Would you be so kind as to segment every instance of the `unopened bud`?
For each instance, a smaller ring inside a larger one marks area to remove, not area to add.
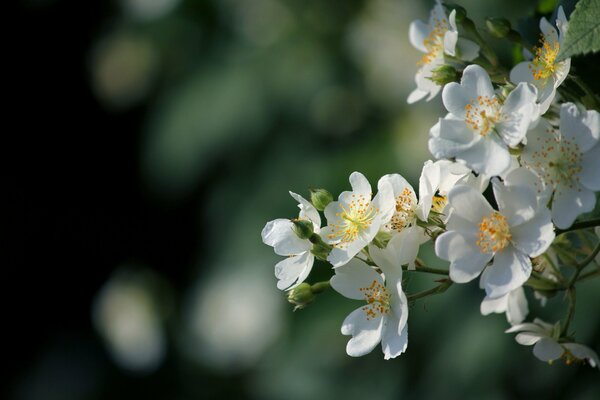
[[[310,239],[314,231],[314,227],[312,221],[306,220],[296,219],[292,220],[293,228],[292,228],[298,237],[303,240]]]
[[[311,202],[316,209],[322,212],[328,204],[333,201],[333,197],[331,193],[325,189],[316,188],[318,189],[310,189]]]
[[[458,71],[453,67],[449,65],[442,65],[432,71],[432,75],[430,79],[431,80],[438,85],[442,86],[448,83],[453,82],[458,82],[459,78]]]
[[[503,38],[507,36],[511,30],[511,24],[507,19],[498,17],[487,17],[486,20],[486,26],[489,32],[494,36],[498,38]]]
[[[309,304],[314,301],[315,295],[312,290],[310,284],[303,282],[295,288],[290,290],[287,297],[288,301],[292,304],[295,305],[294,310],[306,308],[305,307]]]

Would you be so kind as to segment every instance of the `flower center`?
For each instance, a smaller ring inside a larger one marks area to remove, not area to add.
[[[583,155],[575,141],[565,138],[559,139],[552,135],[552,130],[548,129],[549,136],[543,139],[536,138],[543,143],[538,143],[539,149],[532,153],[532,166],[541,176],[545,183],[555,187],[560,184],[565,185],[572,189],[578,187],[579,178],[579,174],[582,170],[581,164]]]
[[[344,247],[344,245],[355,240],[359,234],[369,227],[372,223],[375,216],[379,213],[379,209],[374,208],[368,198],[364,195],[352,194],[352,199],[350,203],[346,205],[341,205],[342,212],[335,213],[338,220],[332,224],[334,229],[332,233],[328,235],[328,239],[340,239],[340,243],[335,245],[339,247]]]
[[[416,207],[416,197],[413,191],[407,187],[403,191],[396,199],[396,204],[394,213],[390,221],[386,226],[388,229],[400,232],[412,222],[414,218],[414,211]]]
[[[435,19],[433,21],[433,26],[431,26],[431,30],[427,38],[424,39],[423,44],[427,51],[427,52],[421,59],[418,65],[426,65],[443,56],[443,50],[444,36],[448,29],[448,24],[446,19],[441,20]]]
[[[497,97],[495,96],[478,96],[477,99],[473,99],[465,107],[466,114],[465,119],[466,124],[475,132],[480,134],[482,136],[486,136],[495,126],[501,119],[501,107]]]
[[[484,216],[479,226],[479,238],[476,243],[480,248],[483,253],[494,253],[507,247],[511,239],[511,235],[506,217],[494,210],[489,216]]]
[[[432,201],[432,208],[431,206],[432,211],[436,212],[440,214],[444,212],[443,211],[448,203],[447,196],[443,196],[438,194],[433,196]]]
[[[360,287],[359,290],[364,295],[367,305],[363,306],[362,309],[365,313],[367,317],[367,320],[371,320],[377,317],[388,313],[390,309],[391,296],[385,286],[378,281],[374,280],[369,287]]]
[[[540,46],[536,47],[534,60],[529,65],[529,67],[535,80],[539,80],[544,81],[553,75],[556,70],[556,65],[555,61],[560,47],[556,35],[551,33],[546,36],[542,35],[540,41]]]

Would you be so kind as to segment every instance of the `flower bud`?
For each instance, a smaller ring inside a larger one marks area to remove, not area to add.
[[[309,304],[314,301],[315,295],[312,290],[310,284],[303,282],[295,288],[290,290],[287,297],[288,300],[291,304],[295,305],[294,310],[306,308],[305,307]]]
[[[315,208],[319,211],[323,211],[328,204],[333,201],[333,197],[331,193],[325,189],[316,188],[318,189],[310,189],[311,202]]]
[[[314,231],[314,227],[312,221],[299,219],[290,220],[293,224],[293,229],[296,234],[299,238],[304,240],[308,239],[312,236]]]
[[[435,83],[441,86],[451,82],[458,82],[459,78],[458,71],[453,67],[449,65],[442,65],[432,71],[432,75],[430,79]]]
[[[493,17],[487,17],[486,20],[486,25],[489,32],[494,36],[498,38],[503,38],[507,36],[511,30],[511,25],[509,21],[505,18]]]

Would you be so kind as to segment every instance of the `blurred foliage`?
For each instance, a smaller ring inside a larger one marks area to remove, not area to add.
[[[401,0],[336,1],[250,0],[114,0],[107,13],[90,22],[98,28],[85,53],[78,55],[82,70],[87,68],[87,82],[107,119],[130,115],[139,129],[131,159],[146,202],[185,210],[184,220],[194,223],[196,236],[189,241],[190,262],[159,269],[150,261],[147,268],[167,277],[175,270],[182,271],[180,281],[172,283],[176,305],[167,319],[148,317],[169,338],[162,366],[130,372],[113,367],[99,338],[82,322],[83,339],[57,336],[35,360],[10,393],[14,399],[188,398],[285,399],[327,398],[498,399],[538,398],[596,399],[600,390],[597,372],[583,366],[545,365],[507,334],[504,315],[480,316],[479,305],[483,295],[476,285],[456,285],[443,295],[419,303],[411,309],[408,352],[394,361],[384,361],[378,350],[361,359],[350,359],[344,351],[347,338],[338,333],[343,319],[357,305],[329,291],[305,309],[294,313],[274,284],[273,267],[279,258],[260,241],[260,231],[268,220],[296,215],[296,204],[287,194],[288,189],[308,197],[308,187],[323,187],[335,194],[350,187],[346,179],[353,170],[363,171],[373,184],[384,173],[399,172],[416,185],[423,162],[428,159],[427,132],[443,112],[440,99],[406,108],[405,99],[413,87],[418,53],[408,42],[408,24],[415,19],[426,19],[432,2]],[[536,42],[540,14],[552,12],[555,1],[468,1],[460,2],[481,27],[486,16],[505,16]],[[589,280],[581,285],[574,325],[578,340],[600,351],[600,320],[597,308],[600,282]],[[562,298],[553,298],[544,310],[530,297],[530,306],[547,319],[558,318],[565,305]],[[513,46],[486,36],[508,66],[513,58]],[[31,12],[47,12],[62,1],[30,0],[24,3]],[[572,62],[579,75],[589,80],[595,69],[585,57]],[[408,274],[412,291],[432,284],[429,279]],[[172,247],[148,245],[141,251],[158,252],[170,260]],[[328,278],[331,272],[316,263],[314,281]],[[422,257],[435,264],[431,247],[422,251]]]

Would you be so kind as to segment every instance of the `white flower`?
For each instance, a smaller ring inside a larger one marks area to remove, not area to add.
[[[291,220],[285,219],[277,219],[267,223],[263,229],[261,235],[263,242],[268,245],[273,247],[276,254],[289,257],[276,264],[275,269],[275,274],[278,279],[277,287],[281,290],[291,289],[302,283],[310,273],[314,262],[314,257],[310,251],[312,246],[311,242],[306,239],[300,239],[293,230],[293,224]],[[290,192],[290,195],[299,203],[298,206],[300,208],[299,219],[304,220],[310,220],[313,224],[313,229],[315,233],[319,233],[321,221],[318,211],[313,207],[311,203],[296,193]]]
[[[449,113],[445,118],[441,119],[430,131],[429,150],[437,158],[455,158],[477,172],[489,176],[498,176],[510,168],[511,158],[508,148],[516,146],[523,140],[531,123],[537,118],[536,91],[534,87],[525,83],[519,84],[507,97],[503,104],[496,95],[490,79],[486,71],[478,65],[471,65],[465,68],[460,84],[452,82],[445,86],[442,96],[443,102]]]
[[[441,214],[449,215],[448,208],[447,194],[457,183],[466,184],[472,186],[483,192],[487,186],[488,180],[481,175],[477,177],[471,173],[471,170],[462,164],[446,160],[439,160],[435,162],[428,160],[424,164],[419,182],[419,195],[420,199],[416,211],[417,217],[423,221],[427,221],[431,210]]]
[[[343,265],[349,261],[359,252],[373,240],[382,225],[388,222],[392,215],[395,204],[391,186],[383,182],[378,183],[378,194],[372,199],[371,187],[365,176],[358,172],[353,172],[350,176],[352,191],[346,191],[340,194],[338,200],[328,204],[324,211],[328,224],[322,231],[322,236],[327,243],[331,244],[333,248],[328,257],[328,261],[335,267]]]
[[[507,321],[512,325],[520,323],[525,319],[529,311],[527,299],[526,299],[523,287],[518,287],[518,288],[502,296],[495,298],[485,297],[481,304],[480,310],[483,315],[488,315],[491,313],[506,313]]]
[[[519,287],[529,278],[532,267],[530,257],[540,256],[551,244],[555,236],[548,209],[540,205],[532,188],[516,184],[511,184],[510,179],[513,172],[506,177],[506,183],[502,183],[496,178],[492,180],[495,197],[499,207],[499,211],[494,210],[479,191],[465,185],[458,185],[449,192],[448,199],[453,211],[447,224],[447,231],[438,237],[435,244],[435,250],[438,257],[450,261],[449,276],[454,282],[461,283],[469,282],[481,274],[480,285],[485,290],[488,297],[495,298],[502,296]],[[492,264],[487,266],[493,260]]]
[[[431,12],[428,24],[418,20],[412,22],[409,29],[409,37],[412,45],[417,49],[425,54],[418,64],[420,67],[415,77],[417,88],[409,95],[407,102],[411,104],[427,97],[427,101],[431,100],[441,90],[441,86],[431,81],[432,71],[445,64],[444,55],[457,56],[467,61],[471,61],[477,57],[479,49],[478,45],[468,40],[459,37],[455,20],[455,9],[447,17],[441,2],[437,0]]]
[[[528,133],[528,142],[523,151],[521,158],[522,164],[534,170],[544,183],[539,189],[547,198],[553,191],[552,208],[552,218],[557,227],[563,229],[568,228],[580,214],[593,210],[596,202],[594,192],[600,190],[600,113],[594,110],[581,112],[573,103],[563,103],[560,112],[560,130],[555,130],[547,120],[541,119],[536,127]]]
[[[404,249],[404,240],[410,237],[405,233],[401,233],[391,239],[386,249],[380,249],[374,246],[369,247],[371,257],[384,274],[382,276],[362,261],[354,259],[343,266],[335,269],[335,274],[330,281],[332,288],[347,298],[366,301],[366,305],[362,306],[349,314],[343,322],[341,330],[342,334],[352,336],[347,345],[346,350],[348,355],[356,357],[368,354],[381,342],[385,360],[393,358],[403,353],[407,346],[408,337],[407,330],[408,307],[406,297],[402,289],[402,270],[401,266],[415,260]]]
[[[535,51],[535,56],[532,61],[522,62],[516,65],[510,72],[510,79],[513,83],[526,82],[534,85],[538,90],[538,100],[540,104],[540,113],[542,114],[546,112],[554,99],[557,87],[562,83],[567,76],[570,68],[570,58],[557,63],[556,59],[563,41],[564,36],[568,28],[568,23],[561,5],[558,10],[558,17],[556,22],[559,32],[558,34],[552,25],[543,16],[540,21],[541,38],[540,45]]]
[[[565,363],[570,364],[575,361],[587,361],[590,366],[600,368],[600,363],[597,354],[591,349],[586,346],[576,343],[560,342],[558,337],[557,326],[549,324],[539,319],[535,319],[533,323],[525,323],[514,326],[505,331],[507,333],[520,332],[515,336],[516,341],[520,344],[528,346],[534,345],[533,352],[536,357],[542,361],[551,362],[560,358],[564,359]]]

